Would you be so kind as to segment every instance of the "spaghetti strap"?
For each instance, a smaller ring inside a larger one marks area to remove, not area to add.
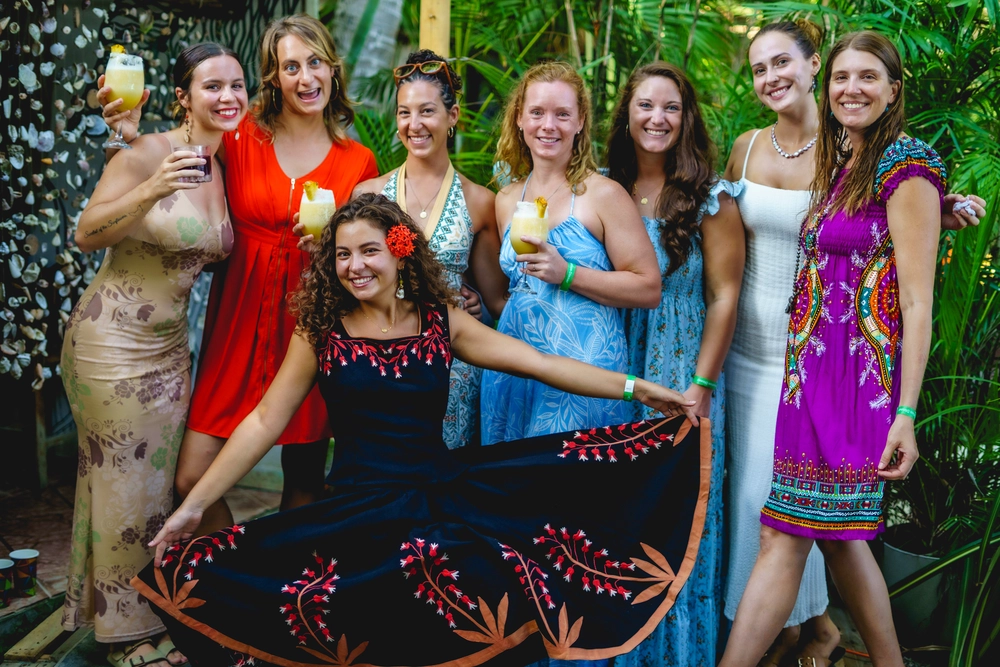
[[[574,211],[576,194],[575,189],[571,191],[571,204],[570,208],[569,215],[568,217],[572,217]]]
[[[524,185],[522,189],[522,193],[519,201],[523,201],[528,183],[533,174],[533,172],[529,173],[525,180]]]
[[[741,175],[741,180],[745,178],[745,174],[746,168],[751,150],[754,143],[757,137],[762,130],[758,128],[754,133],[748,146],[744,161],[742,170]]]

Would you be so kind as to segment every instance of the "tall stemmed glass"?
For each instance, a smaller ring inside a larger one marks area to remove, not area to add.
[[[546,242],[548,235],[547,201],[540,197],[534,201],[526,201],[517,202],[510,228],[509,237],[512,247],[517,254],[528,254],[537,252],[537,246],[521,240],[521,236],[525,235],[538,237]],[[538,294],[528,283],[524,263],[520,263],[521,274],[519,280],[511,291],[513,293]]]
[[[122,112],[131,111],[140,103],[144,88],[144,65],[141,57],[113,51],[110,55],[105,73],[105,85],[111,88],[109,99],[114,100],[120,98],[124,101],[117,111]],[[126,149],[131,149],[130,145],[123,140],[122,133],[122,122],[120,122],[116,131],[116,135],[103,144],[103,148]]]

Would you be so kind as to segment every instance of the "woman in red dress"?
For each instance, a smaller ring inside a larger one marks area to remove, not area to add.
[[[347,137],[345,131],[354,116],[347,94],[344,66],[324,25],[310,17],[298,15],[274,20],[267,27],[261,43],[261,78],[256,104],[235,133],[226,136],[223,145],[227,190],[236,241],[229,263],[213,282],[198,376],[176,474],[177,491],[183,498],[200,478],[237,425],[261,399],[282,362],[296,323],[287,311],[286,296],[296,290],[309,254],[296,248],[298,238],[292,233],[293,217],[298,211],[304,182],[313,181],[334,192],[337,202],[346,202],[357,183],[378,175],[373,153]],[[322,489],[327,448],[330,436],[325,406],[317,390],[312,391],[278,440],[282,448],[284,482],[281,509],[288,509],[317,500]],[[233,522],[224,500],[219,500],[204,517],[203,530],[216,530]]]

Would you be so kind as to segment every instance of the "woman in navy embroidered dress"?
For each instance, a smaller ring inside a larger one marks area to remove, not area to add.
[[[711,442],[681,394],[655,384],[538,351],[488,328],[458,308],[424,237],[398,205],[381,195],[363,194],[338,211],[325,232],[297,300],[299,327],[278,375],[260,404],[239,426],[215,462],[156,537],[157,561],[133,581],[175,633],[174,638],[196,665],[274,664],[279,665],[430,665],[527,664],[545,657],[606,659],[636,646],[666,614],[695,564],[711,482]],[[665,412],[668,418],[540,437],[499,447],[447,450],[441,432],[453,351],[467,361],[608,400],[623,395]],[[264,454],[317,380],[331,413],[338,449],[328,481],[335,491],[330,499],[176,545],[198,527],[201,513]]]
[[[903,665],[895,634],[886,586],[865,541],[883,531],[881,504],[885,481],[904,478],[916,461],[915,408],[929,348],[934,273],[946,169],[935,151],[923,142],[904,135],[903,66],[897,49],[880,34],[867,31],[845,35],[832,48],[825,70],[812,209],[800,236],[805,263],[797,277],[786,351],[786,367],[775,442],[771,493],[761,514],[761,549],[737,613],[722,666],[754,665],[780,630],[793,606],[807,555],[815,540],[876,665]]]

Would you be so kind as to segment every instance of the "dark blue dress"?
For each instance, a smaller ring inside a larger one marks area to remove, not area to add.
[[[179,647],[198,665],[274,664],[279,665],[525,665],[543,658],[602,659],[627,652],[651,632],[668,611],[695,563],[711,482],[711,439],[680,417],[536,437],[495,447],[448,451],[441,435],[452,358],[446,309],[423,304],[421,334],[392,340],[352,339],[339,323],[320,349],[320,388],[328,406],[337,443],[329,500],[237,526],[170,548],[163,568],[148,567],[132,582],[164,619]]]

